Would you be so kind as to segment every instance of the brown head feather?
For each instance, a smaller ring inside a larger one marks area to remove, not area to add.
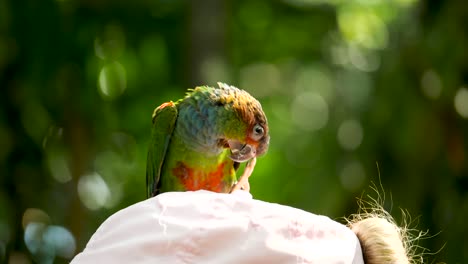
[[[247,124],[247,128],[245,141],[248,143],[260,148],[258,152],[262,153],[267,150],[269,142],[269,134],[267,120],[260,103],[255,98],[245,91],[223,83],[218,83],[219,87],[225,91],[219,98],[220,103],[225,104],[230,104],[233,110],[236,112],[237,116]],[[255,140],[251,138],[251,132],[256,124],[261,126],[264,130],[264,137],[260,140]]]

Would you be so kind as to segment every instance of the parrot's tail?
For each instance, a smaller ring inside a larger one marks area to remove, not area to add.
[[[365,264],[390,263],[401,263],[406,264],[423,263],[423,256],[427,254],[426,249],[417,244],[420,240],[428,237],[428,232],[422,232],[410,227],[412,223],[408,214],[402,209],[403,222],[400,226],[396,224],[394,218],[383,208],[384,196],[382,197],[377,190],[377,188],[373,188],[376,192],[379,198],[366,197],[370,200],[358,199],[359,208],[359,212],[350,216],[346,219],[348,226],[356,235],[360,242]]]

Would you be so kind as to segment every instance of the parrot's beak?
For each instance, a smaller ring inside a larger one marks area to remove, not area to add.
[[[256,156],[257,152],[255,147],[251,145],[239,142],[240,141],[232,140],[228,140],[228,144],[231,151],[231,153],[230,157],[233,161],[238,162],[244,162],[249,160]]]

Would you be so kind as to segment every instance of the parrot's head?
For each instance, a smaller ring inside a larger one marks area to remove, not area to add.
[[[230,118],[224,120],[226,128],[224,136],[221,140],[221,144],[225,147],[229,148],[231,152],[230,158],[236,162],[244,162],[256,157],[260,156],[266,153],[268,149],[270,139],[268,126],[266,117],[259,102],[247,92],[232,86],[227,85],[223,83],[218,83],[220,92],[216,96],[216,104],[222,107],[223,111],[228,111]]]

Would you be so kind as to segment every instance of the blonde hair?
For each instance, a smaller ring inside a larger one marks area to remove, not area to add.
[[[421,232],[408,227],[411,223],[408,214],[402,210],[402,216],[403,220],[401,226],[397,225],[394,219],[383,207],[385,196],[381,196],[374,184],[372,188],[377,194],[377,199],[367,196],[367,202],[363,199],[358,199],[359,211],[346,219],[348,226],[356,235],[360,242],[363,254],[365,264],[376,264],[389,263],[408,264],[423,263],[424,248],[420,247],[417,243],[420,239],[426,237],[427,232]]]

